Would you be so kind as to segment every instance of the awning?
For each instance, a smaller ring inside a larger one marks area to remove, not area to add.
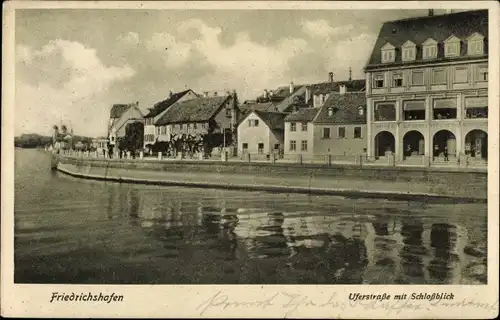
[[[404,110],[406,111],[421,110],[425,110],[425,101],[405,101],[404,104]]]
[[[438,100],[434,100],[434,109],[451,109],[456,108],[456,99],[436,99]]]
[[[394,109],[395,108],[395,104],[391,103],[389,105],[389,103],[387,104],[377,104],[376,103],[375,110],[382,109],[386,110],[390,108]]]
[[[486,97],[472,97],[470,98],[466,98],[465,103],[465,107],[468,108],[483,108],[488,106],[488,98]]]

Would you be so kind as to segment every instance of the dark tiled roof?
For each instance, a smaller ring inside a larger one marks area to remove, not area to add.
[[[127,111],[129,108],[133,106],[133,104],[114,104],[111,109],[110,114],[110,118],[114,119],[119,118],[121,117],[123,113]]]
[[[173,94],[168,98],[155,104],[153,108],[151,108],[144,118],[148,118],[157,116],[168,108],[190,91],[190,89],[187,90],[179,92]]]
[[[296,112],[290,114],[285,118],[285,122],[295,121],[300,122],[309,122],[313,120],[317,114],[320,109],[318,108],[302,108],[304,109],[300,109]]]
[[[266,123],[271,130],[284,130],[284,120],[287,115],[286,113],[274,112],[267,112],[254,110],[255,114],[257,114],[259,117],[261,119]]]
[[[248,103],[239,105],[240,112],[246,114],[247,114],[254,110],[263,111],[268,111],[270,112],[277,111],[273,103],[269,102],[265,102],[267,103]]]
[[[364,92],[362,93],[347,93],[342,95],[336,93],[330,95],[321,108],[313,122],[319,124],[355,124],[357,123],[362,124],[366,123],[366,97]],[[362,106],[364,111],[362,117],[359,113],[358,107]],[[333,115],[329,116],[327,110],[333,107]]]
[[[476,32],[484,36],[486,41],[488,34],[488,10],[472,11],[460,12],[451,14],[430,16],[407,19],[387,22],[382,25],[381,29],[366,68],[369,69],[382,64],[381,59],[381,49],[386,43],[390,43],[396,47],[396,55],[394,63],[384,63],[383,65],[404,64],[411,64],[415,62],[402,62],[402,56],[401,47],[405,42],[409,40],[416,44],[417,48],[416,62],[422,61],[422,45],[427,39],[431,38],[438,42],[438,49],[437,58],[431,61],[435,62],[444,59],[444,47],[443,42],[451,36],[454,35],[462,40],[461,56],[464,56],[466,52],[466,47],[465,43],[467,38]],[[487,54],[487,46],[485,46],[485,51]]]
[[[340,81],[330,82],[326,82],[307,85],[311,92],[311,98],[313,95],[326,94],[333,92],[338,92],[341,85],[345,85],[348,91],[360,91],[365,88],[366,83],[366,79],[361,79],[357,80]]]
[[[293,93],[290,93],[290,87],[288,86],[283,86],[279,87],[268,94],[268,100],[279,102],[286,98],[292,94],[298,91],[304,85],[294,85],[294,88]],[[263,94],[258,97],[257,96],[257,101],[262,101],[267,100],[264,98],[264,94]]]
[[[197,98],[173,104],[161,118],[156,121],[155,125],[162,125],[174,123],[183,123],[202,122],[210,120],[230,97],[228,96],[217,96],[219,97]]]

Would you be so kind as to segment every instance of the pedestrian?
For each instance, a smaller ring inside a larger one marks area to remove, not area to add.
[[[448,150],[446,146],[444,148],[444,161],[449,161],[448,154]]]

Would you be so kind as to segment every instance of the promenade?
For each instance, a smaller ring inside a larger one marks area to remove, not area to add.
[[[458,189],[444,183],[405,181],[389,181],[359,178],[355,179],[339,176],[335,177],[318,174],[294,174],[281,175],[254,173],[238,173],[218,172],[214,168],[214,172],[199,171],[193,172],[173,170],[145,170],[138,168],[131,169],[112,166],[76,165],[72,163],[58,163],[58,170],[64,173],[81,178],[112,181],[119,182],[211,188],[239,189],[255,191],[282,192],[288,192],[350,196],[388,198],[404,200],[416,200],[421,199],[428,201],[434,199],[473,202],[482,202],[487,198],[486,187],[482,183],[470,184],[467,189]]]

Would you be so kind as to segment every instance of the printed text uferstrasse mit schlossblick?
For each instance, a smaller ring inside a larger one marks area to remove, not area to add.
[[[81,293],[77,294],[73,293],[69,294],[57,292],[53,292],[51,298],[50,303],[57,302],[71,302],[75,301],[82,302],[103,302],[107,303],[116,302],[122,302],[124,298],[123,295],[118,295],[114,293],[108,294],[103,294],[102,292],[98,294],[93,294],[89,292],[87,293]]]

